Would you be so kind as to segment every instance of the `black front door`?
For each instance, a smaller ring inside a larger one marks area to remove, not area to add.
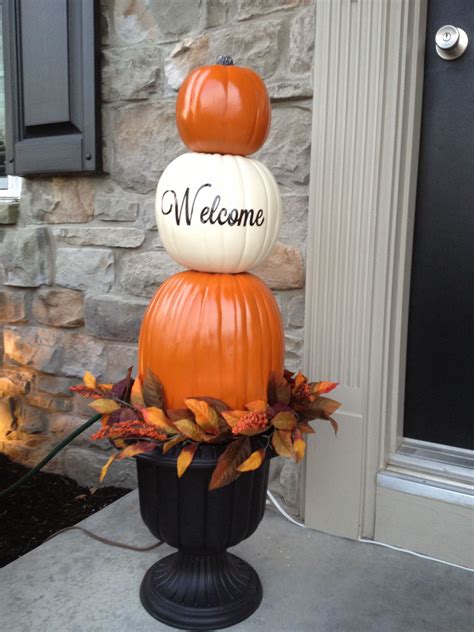
[[[410,295],[406,383],[404,436],[441,444],[473,449],[474,387],[474,352],[473,337],[474,315],[474,131],[474,6],[472,0],[430,0],[428,14],[421,140]],[[444,24],[462,27],[470,41],[466,52],[457,60],[447,61],[439,57],[435,49],[435,34]]]

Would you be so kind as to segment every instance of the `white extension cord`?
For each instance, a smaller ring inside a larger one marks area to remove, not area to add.
[[[418,557],[443,564],[471,572],[473,572],[474,570],[468,567],[437,559],[420,553],[373,540],[363,538],[359,538],[358,541],[365,544],[370,544],[384,547],[404,553],[410,554]],[[267,490],[267,496],[276,509],[289,521],[299,527],[306,528],[306,525],[296,520],[287,513],[269,490]]]

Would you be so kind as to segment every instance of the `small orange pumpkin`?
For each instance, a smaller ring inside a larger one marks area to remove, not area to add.
[[[231,58],[222,56],[215,65],[200,67],[192,71],[186,78],[179,91],[176,103],[176,118],[178,130],[183,141],[191,150],[197,152],[242,155],[248,155],[254,153],[263,145],[270,129],[271,115],[270,100],[264,82],[255,72],[248,68],[234,66]]]
[[[144,316],[140,333],[138,355],[140,377],[144,376],[147,369],[151,369],[163,384],[167,408],[182,408],[185,398],[207,396],[222,400],[232,408],[240,409],[248,402],[266,398],[267,385],[271,372],[282,375],[284,359],[284,334],[278,306],[271,292],[259,278],[250,274],[218,274],[190,271],[185,271],[170,277],[157,291]]]

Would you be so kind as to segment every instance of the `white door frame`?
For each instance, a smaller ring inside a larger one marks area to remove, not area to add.
[[[333,396],[344,404],[337,417],[341,428],[336,440],[329,425],[318,421],[317,434],[309,440],[303,498],[306,525],[333,534],[353,538],[377,538],[461,563],[465,562],[464,537],[455,551],[441,550],[439,544],[447,534],[441,529],[436,542],[425,546],[423,521],[430,513],[423,496],[418,512],[413,506],[417,494],[412,485],[408,502],[403,487],[397,490],[384,477],[412,476],[419,463],[401,473],[399,465],[392,463],[403,440],[403,411],[409,288],[421,114],[427,0],[316,0],[316,21],[312,145],[306,286],[305,371],[313,379],[335,380],[341,384]],[[398,528],[391,509],[403,514],[405,504],[416,526],[417,536],[407,536],[403,515]],[[472,526],[466,495],[460,503],[466,519]],[[440,506],[431,504],[435,518],[446,504],[444,496]],[[452,529],[452,517],[446,521],[446,530]],[[460,531],[466,533],[466,521]]]

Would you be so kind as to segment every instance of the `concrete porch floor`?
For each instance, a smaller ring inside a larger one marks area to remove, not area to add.
[[[276,632],[466,632],[473,628],[473,573],[377,546],[354,542],[294,526],[272,510],[267,510],[264,520],[254,535],[232,550],[250,562],[260,575],[264,590],[263,604],[251,618],[229,629],[239,632],[269,631]],[[172,551],[167,545],[146,553],[128,551],[100,544],[78,531],[72,531],[58,536],[0,570],[0,627],[7,632],[153,632],[172,629],[152,619],[141,606],[138,595],[139,586],[144,573],[153,562]],[[153,544],[153,538],[141,521],[136,490],[80,524],[99,535],[138,546]]]

